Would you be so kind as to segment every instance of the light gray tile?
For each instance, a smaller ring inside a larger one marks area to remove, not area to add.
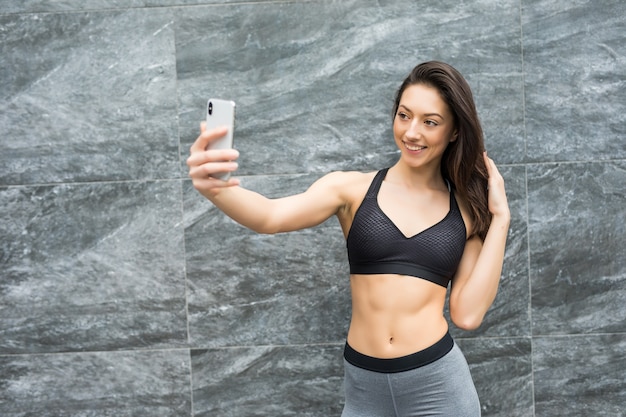
[[[0,63],[0,184],[4,185],[123,179],[147,179],[180,177],[180,165],[177,131],[174,38],[172,19],[166,12],[159,10],[132,10],[120,12],[68,13],[0,16],[0,53],[3,58]]]
[[[466,356],[479,397],[483,417],[534,417],[533,409],[531,343],[530,338],[482,338],[478,339],[460,339],[456,340]]]
[[[626,3],[620,0],[576,1],[524,0],[522,8],[528,161],[553,161],[610,159],[626,157],[626,143],[623,139],[626,134],[626,73],[624,69],[626,62]]]
[[[344,237],[337,221],[333,219],[318,227],[297,232],[273,235],[259,235],[244,228],[226,217],[209,202],[202,199],[190,184],[185,191],[185,230],[189,295],[189,323],[192,346],[197,347],[335,342],[344,341],[350,312],[349,275]],[[311,175],[244,178],[246,186],[270,196],[289,194],[305,190],[313,180]]]
[[[624,416],[626,412],[624,408],[626,401],[626,335],[622,334],[557,337],[539,337],[534,339],[533,350],[533,357],[535,384],[536,415],[544,417],[560,417],[565,415],[575,417],[600,416]]]
[[[207,4],[219,4],[240,2],[240,0],[22,0],[18,1],[14,0],[0,0],[0,13],[31,13],[54,12],[63,12],[99,10],[157,7],[178,6],[191,6]],[[247,2],[265,2],[268,0],[247,0]],[[311,0],[291,0],[296,2],[309,1]]]
[[[176,41],[182,147],[185,151],[196,137],[207,99],[212,96],[232,99],[238,104],[235,134],[236,147],[241,151],[241,173],[246,175],[378,169],[395,162],[398,153],[391,136],[391,112],[393,97],[402,80],[415,65],[425,60],[438,59],[449,61],[464,73],[474,88],[492,153],[502,162],[519,160],[524,153],[519,24],[519,8],[514,0],[489,4],[447,1],[430,3],[418,8],[407,8],[405,3],[349,0],[343,2],[246,5],[182,9],[177,17]],[[307,16],[301,20],[292,16]]]
[[[623,306],[626,295],[626,264],[622,251],[626,244],[626,167],[625,162],[591,163],[532,165],[528,167],[530,259],[531,267],[533,332],[538,335],[601,332],[624,332],[626,328],[626,311]]]
[[[343,405],[343,393],[342,384],[343,378],[342,345],[315,346],[262,347],[197,350],[192,350],[194,416],[221,416],[225,417],[254,416],[292,416],[323,417],[340,415]]]
[[[172,417],[191,416],[190,383],[189,379],[190,365],[189,350],[174,351],[118,352],[78,353],[65,354],[0,356],[0,414],[7,417],[22,416],[55,417],[59,416],[74,417],[124,417],[137,416]]]
[[[180,184],[176,182],[144,182],[25,187],[16,187],[0,190],[0,204],[4,209],[0,215],[0,232],[2,249],[0,291],[0,352],[12,353],[54,352],[76,350],[107,350],[165,346],[179,346],[187,343],[185,310],[184,259]]]

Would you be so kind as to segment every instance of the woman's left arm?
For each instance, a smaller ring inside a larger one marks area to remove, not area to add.
[[[484,241],[476,236],[468,240],[457,272],[452,282],[450,297],[450,315],[453,322],[459,327],[466,330],[472,330],[479,327],[487,311],[495,299],[501,275],[510,220],[510,214],[504,186],[504,181],[495,164],[485,152],[484,156],[488,172],[488,195],[489,209],[492,215],[491,223]]]

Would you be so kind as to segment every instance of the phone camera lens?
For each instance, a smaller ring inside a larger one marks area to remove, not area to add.
[[[211,102],[209,102],[208,107],[208,114],[211,115],[212,115],[213,109],[213,103]]]

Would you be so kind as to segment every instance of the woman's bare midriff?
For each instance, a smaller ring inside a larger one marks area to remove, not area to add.
[[[433,345],[443,337],[449,328],[443,314],[446,292],[446,288],[422,279],[409,276],[383,274],[381,275],[351,275],[352,303],[352,317],[347,339],[350,346],[360,353],[377,358],[394,358],[411,354]]]

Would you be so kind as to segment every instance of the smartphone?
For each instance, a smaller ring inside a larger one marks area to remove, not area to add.
[[[206,129],[209,130],[223,126],[228,126],[228,131],[226,135],[211,143],[208,147],[208,149],[229,149],[233,147],[233,138],[235,118],[235,102],[229,100],[215,99],[208,99],[207,105],[206,124]],[[230,177],[230,172],[212,174],[212,176],[223,180],[228,180]]]

